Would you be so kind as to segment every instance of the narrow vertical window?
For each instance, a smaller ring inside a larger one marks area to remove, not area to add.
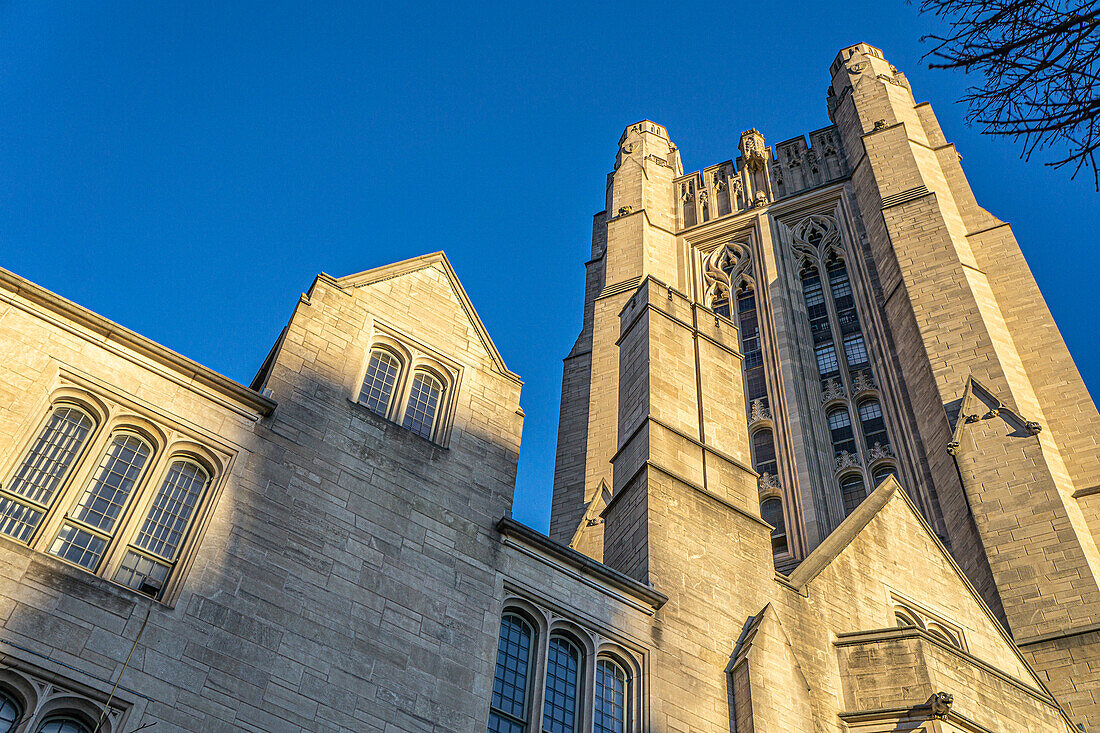
[[[159,594],[175,561],[196,509],[209,482],[209,474],[193,460],[176,460],[171,464],[137,535],[114,576],[115,581],[134,589],[154,595]]]
[[[778,498],[773,497],[763,501],[760,506],[761,518],[766,522],[774,527],[771,535],[773,554],[784,554],[788,551],[788,547],[782,501]]]
[[[866,493],[863,480],[859,475],[854,474],[844,478],[840,485],[844,507],[845,515],[852,513],[866,497]]]
[[[628,682],[627,674],[621,665],[609,659],[598,659],[596,666],[594,713],[594,733],[625,733],[626,721],[626,698]]]
[[[23,542],[30,541],[42,518],[49,509],[75,458],[81,451],[94,424],[88,415],[75,407],[61,406],[51,412],[46,424],[18,468],[6,491],[0,491],[0,531]]]
[[[766,428],[752,433],[752,449],[753,467],[759,474],[769,474],[773,477],[777,475],[777,465],[776,454],[772,432]]]
[[[371,353],[359,398],[360,403],[364,405],[377,414],[386,416],[389,412],[396,380],[400,370],[400,362],[391,352],[381,349],[373,349]]]
[[[828,377],[839,373],[839,364],[835,348],[832,342],[829,342],[818,345],[815,349],[815,355],[820,377]]]
[[[808,269],[802,272],[801,279],[802,287],[813,340],[817,342],[831,338],[828,312],[820,277],[817,271],[813,269]]]
[[[859,330],[859,322],[850,281],[845,266],[838,261],[829,265],[827,269],[834,304],[841,331],[846,334]]]
[[[872,483],[876,488],[884,481],[891,476],[897,477],[897,469],[892,466],[886,466],[876,470],[873,476]]]
[[[844,453],[855,454],[856,450],[855,439],[848,410],[842,406],[829,412],[827,418],[835,456],[839,456]]]
[[[417,371],[414,376],[407,407],[402,426],[427,439],[431,439],[440,400],[443,390],[442,385],[438,379],[424,371]]]
[[[866,366],[868,362],[868,356],[863,337],[858,334],[845,337],[844,342],[845,355],[849,368],[853,370]]]
[[[577,721],[577,698],[581,653],[577,646],[563,637],[558,636],[550,638],[546,675],[545,699],[543,719],[543,733],[575,733]]]
[[[712,305],[712,310],[717,314],[729,318],[731,317],[730,304],[728,293],[723,293],[714,299]]]
[[[528,681],[530,666],[530,654],[533,634],[530,625],[516,614],[505,614],[502,619],[499,638],[496,668],[489,716],[488,733],[522,733],[526,730]]]
[[[885,446],[890,445],[880,403],[876,400],[868,400],[859,404],[858,412],[866,446],[869,451],[876,445]]]
[[[133,434],[120,434],[113,437],[95,473],[50,548],[51,553],[93,571],[97,567],[114,532],[119,518],[152,452],[148,444]]]
[[[0,733],[11,733],[15,728],[21,717],[21,708],[11,696],[0,690]]]

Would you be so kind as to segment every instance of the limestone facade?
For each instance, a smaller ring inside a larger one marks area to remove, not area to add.
[[[832,69],[831,126],[770,149],[756,129],[742,134],[737,158],[686,176],[666,128],[646,120],[625,129],[594,232],[581,335],[566,361],[550,536],[510,518],[521,430],[520,379],[508,370],[444,255],[438,253],[340,278],[317,276],[250,386],[243,386],[8,272],[0,278],[0,731],[71,733],[158,731],[656,731],[1065,731],[1097,721],[1100,630],[1096,601],[1097,470],[1091,427],[1097,414],[1006,227],[971,202],[953,150],[878,50],[861,44],[842,51]]]

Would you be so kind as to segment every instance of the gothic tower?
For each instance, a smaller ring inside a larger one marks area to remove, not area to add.
[[[683,175],[676,147],[661,126],[645,120],[625,129],[608,184],[606,209],[595,216],[581,336],[565,361],[551,537],[643,582],[662,577],[679,536],[715,534],[715,553],[768,563],[789,575],[882,481],[894,476],[1057,698],[1077,720],[1100,720],[1100,454],[1100,418],[1007,225],[980,207],[928,104],[915,102],[907,80],[873,46],[860,44],[842,50],[832,65],[827,109],[833,125],[769,147],[755,128],[742,133],[735,158]],[[720,545],[725,531],[744,539],[737,548]],[[772,540],[753,529],[764,521]]]

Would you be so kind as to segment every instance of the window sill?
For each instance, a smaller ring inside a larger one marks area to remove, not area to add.
[[[353,407],[357,414],[366,416],[382,425],[386,429],[391,431],[394,427],[401,432],[399,434],[407,435],[417,440],[428,444],[434,448],[442,450],[449,450],[448,446],[438,443],[433,440],[426,438],[401,425],[401,424],[379,414],[360,402],[348,397],[347,400]]]

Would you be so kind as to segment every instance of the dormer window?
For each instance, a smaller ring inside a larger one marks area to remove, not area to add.
[[[358,396],[354,399],[374,413],[397,424],[424,439],[443,445],[453,409],[454,388],[458,381],[458,367],[446,367],[442,357],[406,342],[387,336],[379,336],[368,352],[368,356]]]
[[[391,352],[381,348],[371,350],[367,369],[361,389],[359,401],[377,414],[387,416],[390,410],[395,385],[401,370],[401,361]]]
[[[431,439],[443,390],[441,381],[424,370],[418,370],[414,375],[410,394],[402,426],[427,439]]]

